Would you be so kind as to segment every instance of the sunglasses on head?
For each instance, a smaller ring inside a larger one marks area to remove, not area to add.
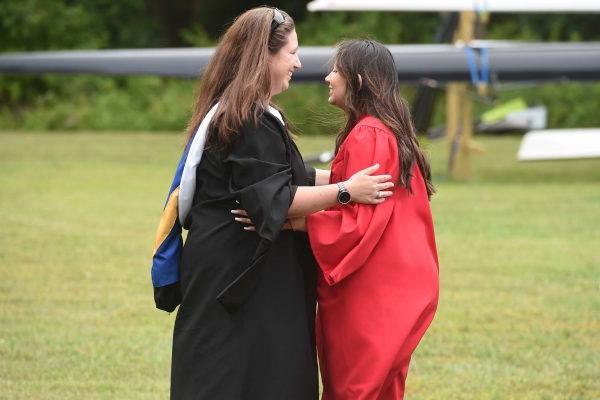
[[[278,9],[277,8],[273,8],[273,16],[271,24],[270,32],[273,33],[274,30],[285,21],[285,17],[282,12]]]

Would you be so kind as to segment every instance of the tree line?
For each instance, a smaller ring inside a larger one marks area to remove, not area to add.
[[[213,46],[236,15],[263,2],[243,0],[175,0],[171,1],[151,0],[3,0],[0,4],[0,52],[16,51]],[[140,77],[60,76],[16,76],[0,75],[0,129],[55,129],[182,130],[189,115],[195,83],[172,78]],[[308,13],[304,2],[281,0],[275,5],[289,12],[295,19],[301,45],[331,45],[343,38],[368,36],[384,43],[430,43],[441,21],[437,13],[408,13],[352,12]],[[597,16],[580,14],[493,14],[488,25],[487,37],[491,39],[512,39],[538,41],[585,41],[600,40]],[[599,125],[600,87],[597,83],[561,84],[555,83],[501,94],[500,99],[521,96],[533,103],[543,103],[549,107],[551,126]],[[294,85],[290,92],[281,96],[280,101],[301,130],[320,132],[318,120],[329,120],[313,114],[324,106],[325,89],[319,84]],[[443,107],[438,107],[437,120],[443,119]],[[406,94],[410,101],[412,89],[406,88]],[[565,110],[566,101],[574,107]]]

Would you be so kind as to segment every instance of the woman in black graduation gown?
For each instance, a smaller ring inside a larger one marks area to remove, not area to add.
[[[192,207],[184,223],[189,232],[183,250],[181,273],[182,299],[174,327],[171,385],[171,399],[250,400],[305,400],[318,398],[318,377],[314,338],[315,297],[315,265],[305,233],[290,230],[288,218],[318,211],[335,204],[342,189],[335,185],[327,185],[328,174],[305,166],[279,112],[271,106],[271,97],[287,89],[293,71],[301,66],[297,53],[298,43],[292,19],[280,10],[261,7],[246,12],[237,19],[225,34],[204,74],[194,114],[190,122],[190,140],[200,123],[218,102],[209,126],[204,152],[196,171],[196,185]],[[373,168],[359,173],[346,183],[346,188],[355,201],[377,204],[376,194],[392,184],[383,182],[386,176],[376,177],[367,175]],[[245,208],[257,231],[247,230],[235,221],[231,209]],[[324,185],[314,188],[315,179]]]

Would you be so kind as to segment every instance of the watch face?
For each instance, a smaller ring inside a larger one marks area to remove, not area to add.
[[[346,204],[350,202],[351,198],[351,196],[349,192],[345,191],[338,193],[338,201],[343,204]]]

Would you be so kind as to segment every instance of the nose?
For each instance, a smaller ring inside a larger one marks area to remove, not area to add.
[[[325,77],[325,82],[329,84],[330,82],[330,77],[331,73],[329,74]]]
[[[297,54],[296,56],[296,61],[294,65],[295,70],[296,69],[300,69],[302,66],[302,65],[298,56]]]

